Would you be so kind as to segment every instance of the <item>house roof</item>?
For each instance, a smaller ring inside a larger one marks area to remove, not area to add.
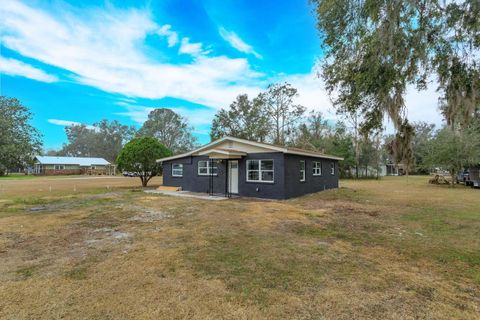
[[[36,156],[35,159],[42,164],[52,164],[63,165],[67,164],[83,166],[102,165],[109,165],[110,163],[106,160],[102,158],[75,157],[65,157],[45,156]]]
[[[194,155],[207,154],[206,150],[210,149],[223,150],[227,150],[229,149],[224,147],[220,148],[214,148],[222,143],[229,142],[234,142],[249,146],[263,149],[268,152],[280,152],[288,154],[293,154],[313,157],[320,158],[336,160],[343,160],[343,158],[318,152],[305,150],[297,148],[288,147],[265,143],[251,141],[243,139],[232,137],[224,137],[189,152],[169,157],[162,158],[157,160],[157,162],[162,162],[181,158]],[[229,150],[232,152],[246,152],[243,150],[239,150],[238,146]]]

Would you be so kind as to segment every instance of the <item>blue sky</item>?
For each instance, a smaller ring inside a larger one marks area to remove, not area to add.
[[[0,9],[1,48],[0,67],[0,90],[2,95],[17,97],[34,112],[33,124],[44,134],[44,148],[60,148],[66,141],[64,126],[73,123],[92,124],[106,118],[139,127],[153,108],[166,107],[173,109],[189,120],[202,144],[208,142],[211,119],[219,108],[227,107],[238,94],[245,93],[254,96],[272,82],[288,81],[299,90],[298,102],[310,109],[321,110],[327,118],[336,118],[315,67],[322,56],[315,18],[308,0],[289,1],[189,0],[139,1],[16,1],[4,0]],[[430,90],[421,94],[411,93],[407,98],[411,119],[440,122],[436,107],[436,92]]]

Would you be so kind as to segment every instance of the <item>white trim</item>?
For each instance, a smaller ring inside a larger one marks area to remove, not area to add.
[[[159,159],[157,159],[157,162],[162,162],[166,161],[173,160],[180,158],[186,157],[192,155],[189,153],[183,153],[185,154],[174,155],[176,156],[167,157]]]
[[[241,139],[233,137],[224,137],[201,147],[186,153],[181,154],[169,157],[162,158],[157,160],[157,162],[161,162],[173,160],[193,155],[194,154],[213,147],[226,141],[232,141],[273,151],[285,153],[290,154],[301,155],[311,157],[327,159],[336,160],[343,160],[343,158],[329,155],[322,154],[314,152],[307,151],[293,150],[288,148],[257,142]],[[237,152],[240,150],[234,150]]]
[[[300,182],[305,182],[306,180],[306,161],[304,160],[300,160],[299,163],[299,172],[304,174],[302,176],[300,179]],[[301,169],[301,165],[303,162],[303,170]]]
[[[183,177],[183,164],[179,163],[172,163],[171,173],[172,177]],[[178,174],[174,174],[174,171],[179,171],[177,170],[181,170],[181,174],[180,175]],[[180,166],[181,169],[176,169],[173,167],[177,165]]]
[[[272,159],[247,159],[246,162],[246,180],[247,182],[260,183],[274,183],[275,179],[274,177],[275,171],[275,161]],[[250,180],[248,176],[249,172],[250,171],[256,171],[258,170],[249,170],[248,167],[248,162],[251,161],[258,161],[258,168],[259,180]],[[272,170],[264,170],[262,171],[261,166],[261,162],[264,161],[272,161]],[[273,180],[262,180],[262,172],[268,172],[272,172],[272,176]]]
[[[202,176],[208,176],[212,175],[213,176],[217,176],[218,174],[218,164],[215,163],[211,168],[210,165],[211,164],[209,160],[199,160],[197,163],[197,175]],[[200,168],[207,168],[207,173],[200,173]],[[200,167],[200,162],[206,162],[208,166],[204,167],[205,166]],[[212,167],[213,168],[217,168],[217,173],[215,173],[211,174]]]
[[[343,159],[345,158],[328,155],[317,153],[311,152],[313,153],[311,153],[307,151],[300,151],[288,149],[285,149],[287,150],[283,153],[299,155],[317,158],[327,159],[334,160],[338,160],[340,161],[345,160]]]
[[[210,149],[212,150],[208,150],[199,152],[198,151],[199,155],[206,155],[214,153],[226,155],[233,155],[244,156],[247,154],[246,152],[238,151],[237,150],[233,151],[217,149]]]
[[[312,164],[312,168],[313,176],[322,176],[322,162],[320,161],[313,161]],[[315,173],[318,168],[319,172],[320,173]],[[316,164],[319,164],[319,167],[316,167]]]
[[[239,161],[237,160],[230,160],[232,161],[228,161],[228,168],[227,166],[228,174],[228,184],[227,189],[229,193],[234,194],[238,194],[239,192]],[[235,184],[234,177],[233,172],[236,172],[236,182]],[[236,168],[232,168],[234,163],[236,164]]]

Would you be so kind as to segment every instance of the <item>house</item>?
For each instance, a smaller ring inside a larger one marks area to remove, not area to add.
[[[163,164],[163,182],[164,186],[180,187],[184,190],[195,192],[206,192],[210,194],[219,194],[276,199],[286,199],[328,189],[337,188],[339,179],[338,162],[343,158],[305,150],[256,142],[230,137],[225,137],[192,151],[186,153],[160,159],[157,161]]]
[[[111,164],[106,160],[102,158],[71,157],[40,156],[36,156],[34,159],[33,173],[37,175],[78,175],[82,174],[93,175],[115,175],[115,166]]]
[[[387,163],[386,166],[386,175],[389,176],[401,176],[406,174],[406,166],[403,164],[399,164]]]
[[[375,166],[359,167],[358,170],[358,177],[365,178],[370,178],[383,177],[387,175],[387,165],[381,164]],[[356,167],[352,167],[351,169],[350,167],[350,173],[352,177],[357,177]]]

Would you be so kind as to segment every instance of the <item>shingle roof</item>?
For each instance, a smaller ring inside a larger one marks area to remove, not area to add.
[[[45,156],[36,156],[35,159],[42,164],[58,164],[60,165],[65,164],[69,164],[82,166],[103,165],[108,165],[111,163],[102,158],[75,157],[65,157]]]

